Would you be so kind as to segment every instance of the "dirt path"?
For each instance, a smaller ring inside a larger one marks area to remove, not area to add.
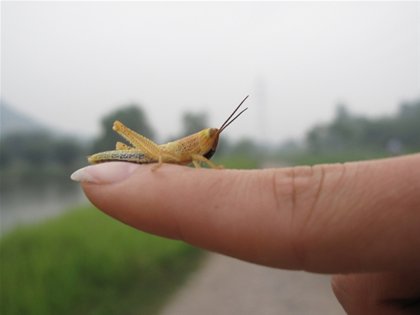
[[[341,315],[345,314],[341,307],[335,299],[330,287],[328,276],[311,274],[302,272],[295,272],[272,269],[243,262],[217,254],[210,254],[200,270],[193,275],[187,283],[175,296],[164,309],[161,315],[240,315],[256,314],[267,315],[275,314],[286,315],[290,314],[333,315]]]

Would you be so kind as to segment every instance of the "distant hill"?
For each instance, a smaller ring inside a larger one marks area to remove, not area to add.
[[[2,100],[0,100],[0,133],[2,137],[9,134],[14,133],[26,132],[43,131],[47,131],[50,129],[38,122],[32,118],[15,110],[8,104]]]

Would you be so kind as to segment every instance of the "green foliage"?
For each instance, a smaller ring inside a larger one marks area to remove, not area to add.
[[[57,142],[51,149],[52,153],[52,158],[60,164],[68,168],[72,167],[85,153],[85,151],[82,147],[79,142],[74,139],[70,138],[63,138],[62,140]]]
[[[0,156],[1,166],[7,166],[17,159],[34,165],[35,166],[40,166],[48,163],[51,159],[51,152],[50,148],[54,140],[45,132],[41,131],[40,132],[26,133],[19,133],[11,134],[1,139],[0,144]]]
[[[214,163],[225,166],[224,167],[224,168],[231,169],[253,169],[258,168],[258,164],[259,162],[256,158],[242,155],[227,154],[229,155],[223,155],[222,157],[218,157],[214,159]]]
[[[229,151],[231,155],[236,156],[245,156],[249,158],[256,159],[258,152],[258,148],[256,144],[252,139],[248,138],[244,138],[231,145],[230,149]]]
[[[393,116],[369,119],[364,117],[352,115],[343,104],[338,106],[335,119],[331,122],[313,127],[306,135],[306,141],[311,154],[324,154],[328,152],[350,152],[354,150],[358,152],[362,151],[367,152],[387,152],[390,154],[397,154],[413,152],[420,150],[420,100],[415,102],[403,104],[400,108],[399,113]]]
[[[115,147],[115,143],[123,139],[113,131],[112,127],[115,120],[121,121],[124,125],[148,138],[153,139],[154,135],[152,127],[150,126],[145,113],[140,107],[133,104],[120,108],[104,117],[101,121],[102,132],[99,138],[94,141],[93,148],[93,152],[96,152],[108,150],[113,150]]]
[[[75,139],[68,137],[55,137],[44,131],[38,131],[36,132],[21,132],[7,135],[1,138],[0,143],[0,170],[3,181],[10,183],[20,182],[26,180],[34,175],[46,178],[46,177],[65,176],[72,170],[79,167],[85,162],[86,150],[83,144]]]
[[[195,113],[187,112],[183,114],[182,118],[182,122],[183,128],[182,137],[195,133],[201,130],[209,127],[208,123],[207,114],[203,112],[204,113]]]
[[[398,118],[397,122],[394,127],[396,132],[401,140],[408,148],[416,150],[420,150],[420,100],[410,103],[406,103],[402,104],[399,111]]]
[[[167,298],[182,282],[188,273],[197,266],[201,252],[178,241],[172,241],[144,234],[115,221],[92,208],[82,208],[68,213],[59,218],[37,225],[16,230],[0,239],[1,269],[0,313],[9,315],[22,314],[31,315],[40,314],[44,315],[55,314],[155,314],[159,306],[163,305]]]

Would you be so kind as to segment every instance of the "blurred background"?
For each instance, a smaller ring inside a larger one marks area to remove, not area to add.
[[[0,195],[0,286],[0,313],[5,314],[198,314],[256,314],[255,305],[266,305],[265,314],[337,314],[341,311],[328,287],[328,277],[273,270],[215,256],[181,243],[143,234],[110,219],[90,206],[77,184],[70,181],[70,173],[86,164],[86,155],[114,148],[118,137],[112,133],[112,122],[117,119],[146,136],[160,143],[176,139],[206,127],[218,127],[247,94],[249,110],[224,132],[214,159],[229,168],[263,168],[305,164],[341,162],[420,152],[420,2],[56,2],[1,2]],[[285,286],[295,294],[280,290]]]

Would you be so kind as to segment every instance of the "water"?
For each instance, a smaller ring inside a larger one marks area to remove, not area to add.
[[[38,222],[67,211],[73,207],[78,205],[87,203],[87,200],[78,184],[69,180],[61,182],[51,182],[32,184],[23,184],[6,187],[1,187],[0,192],[0,236],[7,232],[18,226]]]

